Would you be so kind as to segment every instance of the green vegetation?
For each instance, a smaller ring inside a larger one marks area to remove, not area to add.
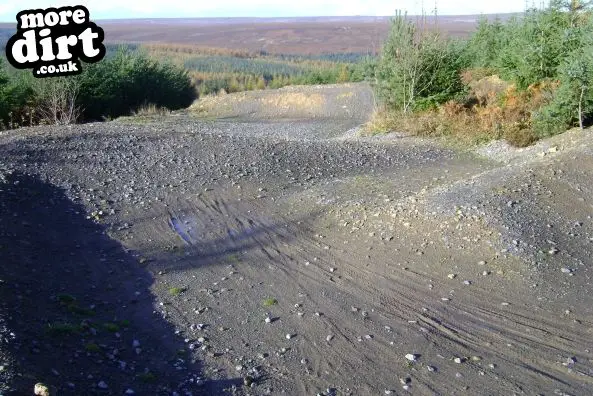
[[[380,98],[391,108],[405,113],[443,103],[455,97],[463,88],[459,71],[468,65],[463,60],[463,47],[455,42],[443,40],[437,33],[427,29],[420,29],[404,15],[399,14],[393,19],[390,34],[384,46],[383,53],[377,68],[376,75],[378,81],[377,90]]]
[[[126,328],[130,326],[131,324],[129,320],[121,320],[119,323],[121,327]]]
[[[422,19],[414,23],[399,13],[393,20],[390,36],[386,42],[375,73],[377,93],[384,103],[384,109],[369,127],[375,130],[401,129],[420,134],[445,136],[452,135],[473,143],[505,137],[513,145],[525,146],[540,138],[561,132],[575,126],[585,127],[592,124],[593,117],[593,14],[587,5],[579,1],[555,0],[544,10],[531,9],[505,23],[483,19],[472,36],[464,41],[445,39]]]
[[[167,59],[187,69],[200,95],[214,94],[223,91],[228,93],[271,88],[279,88],[287,85],[324,84],[362,81],[369,76],[369,66],[372,62],[372,58],[363,54],[328,54],[313,56],[301,56],[281,54],[274,55],[263,52],[257,53],[179,45],[161,44],[152,44],[143,46],[155,59]]]
[[[48,324],[47,331],[48,334],[54,336],[61,336],[74,334],[80,332],[80,327],[69,323],[55,322],[57,323],[52,323]]]
[[[76,304],[71,304],[69,305],[68,306],[68,311],[79,316],[83,316],[88,317],[93,316],[95,315],[95,311],[91,309],[83,308],[79,306]]]
[[[72,304],[72,303],[76,302],[77,299],[73,296],[68,294],[61,294],[57,296],[58,301],[63,304]]]
[[[95,310],[80,307],[76,298],[69,294],[61,294],[57,296],[58,303],[66,308],[68,312],[75,314],[79,316],[95,316]]]
[[[120,326],[116,323],[108,322],[110,323],[104,323],[103,327],[109,332],[114,333],[120,331]]]
[[[0,58],[0,129],[43,123],[60,124],[69,124],[77,121],[100,120],[129,114],[150,105],[173,110],[189,106],[196,99],[196,93],[189,76],[184,69],[167,62],[160,62],[141,52],[121,47],[99,63],[83,65],[83,74],[76,76],[40,79],[34,78],[29,70],[15,70]]]
[[[97,344],[93,343],[87,343],[85,346],[85,350],[88,352],[93,353],[97,353],[101,351],[101,349]]]
[[[151,103],[157,107],[165,107],[173,110],[189,106],[196,97],[188,75],[184,70],[168,63],[158,62],[144,54],[120,48],[114,56],[95,64],[87,65],[80,81],[79,102],[84,109],[85,118],[98,119],[106,115],[114,117],[128,114],[132,111]]]
[[[275,298],[268,298],[263,301],[263,306],[266,307],[270,307],[275,305],[279,303],[278,302]]]
[[[183,287],[173,287],[169,289],[169,293],[173,296],[178,296],[187,291],[187,288]]]
[[[34,95],[34,90],[31,83],[34,77],[27,77],[24,73],[9,73],[4,59],[0,58],[0,129],[3,129],[3,125],[8,126],[16,125],[21,121],[25,121],[24,118],[29,112],[29,106]]]
[[[150,372],[145,372],[147,373],[142,373],[137,376],[137,377],[141,382],[146,383],[155,383],[158,377],[154,373]]]

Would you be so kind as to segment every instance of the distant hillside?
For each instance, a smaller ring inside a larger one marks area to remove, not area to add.
[[[173,19],[107,20],[100,22],[106,33],[106,41],[111,42],[153,42],[185,44],[259,52],[293,54],[352,53],[373,53],[379,50],[388,33],[390,17],[317,17],[315,18],[253,18]],[[462,17],[440,17],[437,24],[440,29],[453,36],[464,36],[470,33],[475,27],[478,16],[464,16]],[[429,22],[434,24],[434,18],[429,18]]]
[[[390,16],[346,16],[342,17],[249,18],[164,18],[102,20],[96,21],[106,30],[106,43],[140,43],[153,42],[195,45],[199,46],[281,54],[297,54],[304,55],[334,53],[374,53],[379,50],[389,31]],[[451,36],[460,37],[466,36],[474,30],[480,15],[465,15],[461,16],[440,16],[436,19],[432,16],[427,17],[428,23],[436,27]],[[14,23],[0,23],[0,45],[5,42],[14,30]],[[505,20],[516,14],[486,15],[490,19],[498,18]],[[420,18],[411,15],[411,19]]]

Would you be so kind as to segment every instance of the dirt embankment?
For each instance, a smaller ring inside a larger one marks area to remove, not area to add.
[[[593,243],[593,162],[590,132],[573,132],[522,152],[494,145],[477,154],[456,152],[434,142],[408,137],[359,138],[351,131],[367,118],[373,102],[368,86],[356,85],[300,88],[225,96],[196,104],[190,111],[156,119],[133,119],[67,128],[45,127],[6,132],[0,139],[4,182],[0,190],[0,363],[0,394],[30,393],[35,382],[43,381],[66,395],[99,394],[218,394],[225,389],[238,394],[444,394],[592,394],[593,388],[593,304],[590,296]]]

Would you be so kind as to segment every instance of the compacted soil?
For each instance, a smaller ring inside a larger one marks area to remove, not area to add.
[[[204,99],[188,110],[163,117],[128,118],[105,123],[33,128],[2,132],[0,144],[0,395],[29,395],[40,381],[58,395],[322,394],[327,395],[593,395],[593,145],[590,131],[572,131],[521,151],[498,142],[472,152],[450,149],[442,143],[394,134],[378,137],[360,137],[356,128],[366,121],[373,108],[373,96],[367,85],[354,84],[341,86],[294,88]]]

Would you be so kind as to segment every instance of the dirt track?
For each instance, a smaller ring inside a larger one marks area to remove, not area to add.
[[[6,340],[0,347],[0,378],[11,388],[28,393],[39,380],[60,388],[61,394],[122,394],[129,388],[142,395],[182,393],[219,394],[225,389],[238,394],[404,394],[425,395],[593,394],[593,308],[591,288],[593,241],[593,158],[590,132],[572,132],[521,152],[494,145],[478,154],[457,152],[434,142],[407,137],[359,138],[353,133],[372,108],[368,88],[363,85],[304,88],[221,97],[165,119],[133,119],[67,128],[48,127],[6,132],[0,139],[4,174],[8,181],[0,190],[0,333]],[[86,325],[63,333],[48,332],[48,324],[86,321]],[[64,302],[63,294],[74,295],[83,311]],[[116,330],[104,324],[119,323]]]

